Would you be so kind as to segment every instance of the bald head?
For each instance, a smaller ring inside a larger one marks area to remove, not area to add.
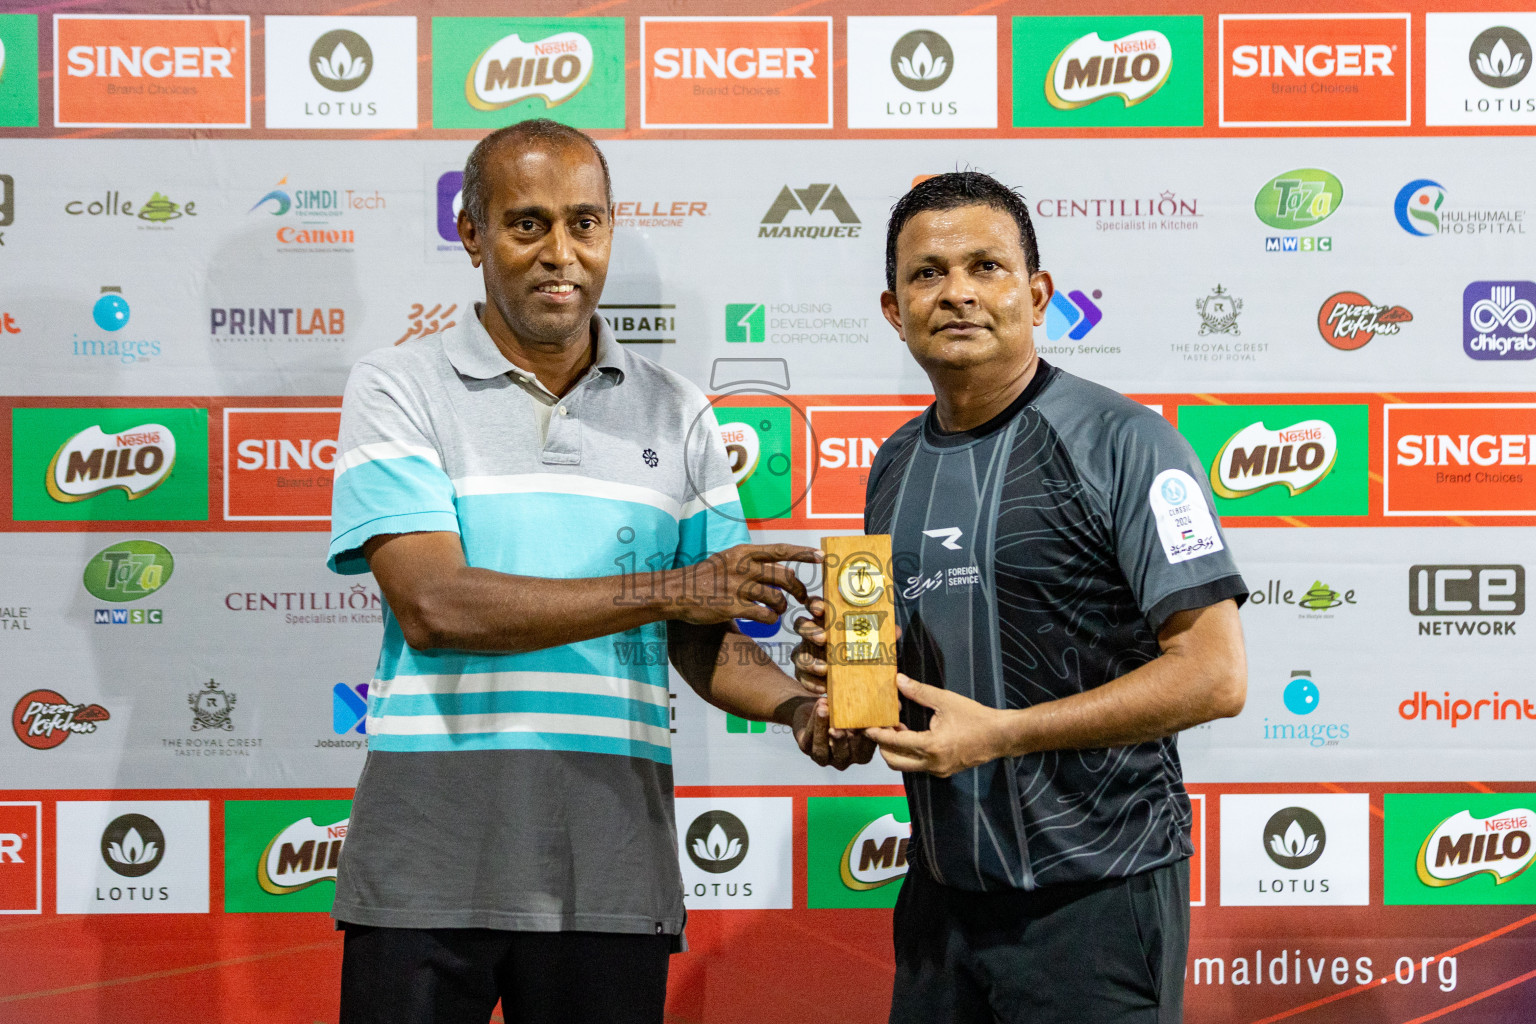
[[[466,162],[463,184],[463,208],[475,225],[483,231],[486,226],[492,187],[487,178],[497,163],[494,158],[504,145],[519,150],[533,148],[560,150],[575,147],[589,150],[600,166],[607,204],[612,205],[611,177],[605,157],[592,138],[579,130],[544,118],[515,123],[491,133],[478,143]]]

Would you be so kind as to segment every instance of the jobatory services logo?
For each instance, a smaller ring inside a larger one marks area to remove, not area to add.
[[[623,18],[570,17],[566,18],[433,18],[433,126],[437,128],[496,128],[512,122],[545,117],[583,129],[622,129],[625,125],[625,31]]]
[[[329,911],[334,900],[334,882],[349,823],[350,800],[318,800],[230,801],[225,801],[225,912],[256,912]]]
[[[0,801],[0,915],[40,914],[42,909],[41,861],[42,819],[41,802]]]
[[[1315,168],[1301,168],[1279,174],[1261,186],[1254,200],[1254,211],[1260,221],[1271,227],[1287,231],[1307,230],[1319,224],[1337,211],[1343,200],[1343,186],[1339,179],[1328,171]],[[1287,235],[1265,237],[1265,252],[1324,252],[1332,250],[1332,236]]]
[[[208,519],[207,414],[204,409],[64,408],[17,408],[12,410],[12,514],[16,521],[79,520],[191,521]]]
[[[808,519],[862,518],[869,471],[878,448],[902,425],[923,413],[925,405],[893,405],[861,406],[811,405],[807,410],[807,452],[813,452],[815,468],[806,507]]]
[[[249,16],[186,15],[175,17],[132,15],[58,14],[54,16],[54,112],[56,127],[204,127],[249,128]]]
[[[1219,515],[1365,515],[1368,511],[1368,405],[1295,405],[1249,406],[1179,406],[1177,424],[1207,467]]]
[[[641,17],[641,127],[649,129],[708,129],[832,128],[832,19],[828,17],[725,17]]]
[[[36,127],[38,122],[38,19],[36,14],[0,14],[0,127]],[[1,217],[0,224],[6,223]]]
[[[1536,357],[1536,292],[1536,283],[1529,281],[1474,281],[1463,290],[1463,347],[1466,355],[1476,360],[1529,360]]]
[[[84,336],[77,332],[72,334],[70,352],[73,357],[111,361],[121,366],[151,362],[164,353],[164,344],[160,339],[119,333],[127,326],[133,311],[120,285],[102,286],[90,310],[91,320],[94,326],[107,336],[100,336],[88,330]]]
[[[417,92],[417,18],[411,17],[266,16],[265,20],[265,123],[268,128],[332,130],[367,129],[415,129],[418,125]]]
[[[224,518],[231,520],[298,521],[327,521],[330,516],[332,480],[336,466],[340,408],[229,408],[224,410]]]
[[[1220,71],[1218,108],[1221,127],[1409,126],[1411,122],[1411,31],[1409,14],[1224,14],[1219,16]]]
[[[1466,208],[1446,203],[1447,191],[1443,185],[1431,179],[1415,179],[1404,185],[1395,195],[1393,207],[1397,222],[1403,230],[1417,237],[1440,236],[1473,236],[1481,239],[1489,235],[1521,235],[1525,233],[1526,210],[1521,208]]]
[[[814,183],[804,187],[783,186],[761,219],[757,233],[758,238],[857,238],[862,230],[860,219],[836,183]]]
[[[57,692],[49,689],[35,689],[22,695],[13,708],[13,730],[18,739],[26,746],[36,750],[55,749],[73,735],[87,735],[96,733],[99,724],[112,718],[109,711],[101,705],[71,702]]]
[[[927,17],[848,17],[848,126],[852,129],[910,129],[991,128],[997,127],[997,96],[996,19],[989,16]]]
[[[1082,17],[1013,17],[1013,123],[1015,127],[1196,126],[1203,124],[1203,19],[1198,16],[1146,16]]]
[[[1531,834],[1536,830],[1536,794],[1520,793],[1449,794],[1386,794],[1384,799],[1384,904],[1390,905],[1520,905],[1536,902],[1536,876],[1527,872],[1536,855]]]
[[[1104,297],[1101,289],[1093,289],[1091,294],[1077,289],[1057,290],[1052,296],[1046,312],[1045,335],[1050,342],[1069,342],[1064,344],[1038,346],[1041,353],[1054,355],[1119,354],[1119,346],[1088,344],[1074,345],[1070,342],[1080,342],[1099,325],[1104,315],[1098,303]]]
[[[1360,349],[1377,336],[1394,336],[1401,332],[1402,325],[1413,320],[1412,313],[1402,306],[1373,303],[1359,292],[1343,291],[1330,296],[1320,307],[1317,320],[1320,335],[1332,348],[1348,351]]]
[[[1536,125],[1536,80],[1529,77],[1533,58],[1532,39],[1536,37],[1536,14],[1509,11],[1495,14],[1461,13],[1427,13],[1426,18],[1426,125]]]
[[[770,798],[681,798],[676,805],[685,903],[690,910],[747,908],[790,909],[793,905],[793,848],[792,799],[784,797]]]
[[[1221,905],[1230,906],[1368,905],[1370,885],[1370,812],[1368,795],[1331,793],[1229,794],[1221,795]]]
[[[911,833],[910,814],[904,797],[814,797],[807,799],[807,873],[808,905],[812,908],[892,908],[908,867],[907,854]]]
[[[1516,636],[1516,618],[1523,615],[1525,608],[1525,575],[1523,566],[1516,564],[1477,564],[1443,565],[1423,564],[1410,567],[1408,585],[1409,612],[1416,617],[1417,636],[1455,637]]]
[[[1383,408],[1385,441],[1383,514],[1389,516],[1418,515],[1536,515],[1536,432],[1536,405],[1525,403],[1387,403]]]
[[[351,731],[359,735],[366,735],[367,696],[370,684],[364,683],[349,687],[346,683],[338,682],[332,688],[332,731],[338,735],[345,735]]]

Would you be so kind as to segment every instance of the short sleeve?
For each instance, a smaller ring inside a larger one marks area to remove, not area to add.
[[[687,492],[679,516],[679,541],[673,567],[693,564],[733,545],[750,542],[750,536],[720,427],[711,407],[706,404],[692,419],[686,438],[687,474]]]
[[[345,389],[332,496],[332,533],[327,566],[339,574],[357,574],[369,571],[361,548],[373,536],[416,532],[459,531],[452,487],[423,411],[402,386],[380,368],[365,361],[355,366]]]
[[[1213,510],[1213,500],[1200,461],[1186,440],[1165,419],[1150,412],[1126,421],[1112,447],[1112,526],[1117,560],[1149,624],[1157,632],[1175,612],[1208,606],[1230,598],[1242,604],[1248,593]]]

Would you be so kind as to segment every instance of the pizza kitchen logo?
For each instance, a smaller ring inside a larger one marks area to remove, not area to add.
[[[1377,336],[1394,336],[1400,332],[1403,324],[1413,320],[1412,313],[1402,306],[1371,303],[1361,292],[1345,291],[1334,294],[1325,300],[1318,313],[1318,329],[1323,339],[1333,348],[1349,351],[1362,348]]]
[[[22,696],[13,709],[13,730],[20,741],[32,749],[45,750],[59,746],[72,735],[96,733],[99,723],[111,719],[108,710],[100,705],[72,703],[54,690],[36,689]]]
[[[1072,110],[1109,97],[1118,96],[1127,108],[1146,101],[1166,83],[1173,64],[1173,47],[1167,36],[1157,30],[1145,30],[1117,39],[1103,40],[1096,31],[1076,39],[1060,52],[1047,73],[1045,89],[1048,102],[1059,110]]]
[[[69,438],[55,453],[46,470],[46,485],[49,496],[60,502],[76,502],[113,489],[123,490],[130,501],[151,492],[170,476],[176,457],[176,438],[167,427],[157,423],[147,423],[113,434],[107,434],[97,426],[91,426]]]
[[[1232,436],[1221,448],[1212,464],[1210,480],[1216,494],[1229,499],[1241,498],[1272,486],[1284,486],[1293,497],[1317,485],[1332,471],[1338,455],[1338,441],[1334,426],[1325,420],[1313,418],[1279,429],[1270,429],[1261,421],[1250,424]]]

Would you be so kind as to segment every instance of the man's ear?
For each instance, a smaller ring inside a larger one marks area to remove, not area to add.
[[[458,215],[456,225],[463,247],[470,254],[472,265],[477,268],[481,265],[481,237],[467,210],[461,209]]]
[[[1034,315],[1033,324],[1037,327],[1043,325],[1045,321],[1047,309],[1054,292],[1054,285],[1050,274],[1045,271],[1038,271],[1030,278],[1030,285]]]
[[[881,310],[884,317],[893,327],[902,341],[906,343],[897,297],[894,291],[886,290],[881,293],[880,300]]]

